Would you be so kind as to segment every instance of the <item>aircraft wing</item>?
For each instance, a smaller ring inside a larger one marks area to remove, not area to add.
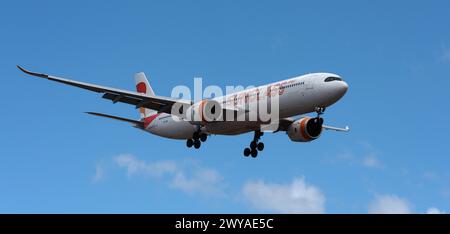
[[[178,114],[176,113],[171,113],[172,106],[176,104],[182,106],[189,106],[193,103],[189,100],[176,99],[168,97],[158,96],[149,96],[139,93],[131,91],[113,88],[82,82],[72,80],[49,75],[45,74],[37,73],[29,71],[19,66],[17,66],[21,71],[27,74],[38,77],[43,78],[61,83],[104,94],[102,97],[110,100],[114,103],[120,102],[128,104],[133,105],[137,108],[143,107],[155,110],[161,112],[171,114]]]
[[[295,120],[294,120],[291,118],[283,118],[285,119],[280,119],[279,122],[279,127],[277,131],[275,132],[282,131],[287,131],[289,127]]]

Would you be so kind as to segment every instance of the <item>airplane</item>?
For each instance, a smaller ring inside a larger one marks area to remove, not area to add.
[[[222,96],[195,102],[191,100],[180,99],[156,95],[144,73],[140,72],[135,74],[136,92],[92,84],[29,71],[17,65],[22,72],[32,76],[39,77],[103,94],[103,98],[108,99],[115,103],[119,102],[132,105],[139,109],[140,119],[136,120],[95,112],[85,112],[88,114],[128,122],[134,127],[165,138],[185,140],[188,147],[200,148],[202,142],[205,142],[210,135],[235,135],[254,132],[253,139],[243,152],[244,156],[256,158],[259,151],[263,151],[264,143],[259,141],[266,131],[262,128],[269,123],[257,116],[261,114],[256,113],[257,119],[250,120],[249,115],[255,115],[256,106],[266,106],[271,109],[271,97],[277,96],[278,100],[278,118],[269,120],[276,123],[276,129],[271,132],[285,131],[291,141],[298,142],[308,142],[318,139],[321,135],[323,129],[344,132],[349,132],[349,127],[342,128],[325,125],[322,116],[326,108],[340,100],[348,90],[348,84],[338,75],[331,73],[312,73],[229,94]],[[316,117],[310,117],[301,115],[316,112]],[[296,115],[301,117],[295,119]],[[239,117],[243,117],[239,122]]]

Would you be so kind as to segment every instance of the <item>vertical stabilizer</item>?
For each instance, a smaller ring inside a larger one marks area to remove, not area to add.
[[[148,96],[155,96],[155,94],[147,79],[145,74],[143,72],[139,72],[134,75],[136,87],[137,92],[144,94]],[[140,118],[142,119],[157,113],[155,110],[152,110],[147,108],[141,107],[140,109],[139,107]]]

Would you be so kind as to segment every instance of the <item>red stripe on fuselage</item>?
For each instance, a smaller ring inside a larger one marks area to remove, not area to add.
[[[159,113],[157,114],[155,114],[145,118],[144,118],[143,122],[144,120],[144,128],[146,129],[151,123],[155,119],[161,114]]]

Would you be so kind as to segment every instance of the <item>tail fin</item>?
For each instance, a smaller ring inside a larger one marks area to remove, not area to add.
[[[146,77],[144,73],[143,72],[139,72],[134,75],[136,87],[137,92],[142,93],[148,96],[155,96],[155,94]],[[149,116],[157,113],[157,111],[142,107],[139,110],[141,119],[145,118]]]

